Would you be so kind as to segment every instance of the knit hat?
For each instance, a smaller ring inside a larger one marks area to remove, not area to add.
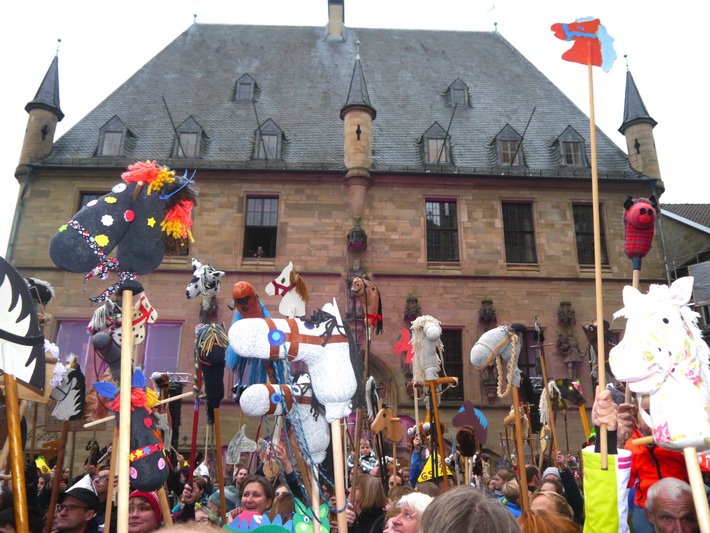
[[[561,477],[558,468],[554,467],[549,467],[544,470],[542,477],[543,482],[548,475],[553,475],[557,477],[557,478],[561,480]]]
[[[60,493],[58,499],[59,503],[62,503],[66,497],[72,497],[86,504],[88,508],[98,512],[100,505],[98,496],[93,487],[91,476],[87,474],[63,493]]]
[[[237,488],[233,486],[225,486],[225,500],[226,508],[225,512],[227,513],[237,507],[239,503],[239,492]],[[209,496],[208,502],[220,507],[220,490],[216,490]]]
[[[137,490],[130,493],[129,498],[139,497],[144,499],[151,505],[156,519],[156,523],[160,524],[162,520],[162,515],[159,500],[156,492],[146,492]]]

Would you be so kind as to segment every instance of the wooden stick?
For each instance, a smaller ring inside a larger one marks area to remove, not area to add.
[[[130,486],[130,442],[131,430],[130,426],[131,404],[131,387],[133,344],[134,344],[132,326],[133,292],[127,289],[122,291],[122,310],[123,314],[122,329],[120,384],[119,419],[119,448],[120,452],[117,457],[118,490],[117,503],[117,531],[124,532],[129,530],[128,520],[129,516],[128,509]]]
[[[317,466],[314,465],[310,470],[311,492],[312,493],[311,500],[314,520],[313,521],[313,533],[320,533],[320,528],[321,524],[319,519],[320,515],[320,497],[319,482]]]
[[[545,398],[548,406],[548,427],[550,428],[552,441],[551,440],[552,449],[557,449],[557,438],[554,420],[554,408],[552,403],[548,386],[548,381],[544,349],[544,343],[541,342],[539,346],[538,345],[540,362],[543,375],[544,389]]]
[[[0,453],[0,471],[5,470],[7,460],[10,450],[10,440],[7,438]],[[21,421],[25,413],[28,403],[26,400],[21,400],[19,406],[19,420]],[[7,404],[7,397],[6,402]]]
[[[214,427],[216,450],[216,456],[218,477],[220,490],[220,509],[222,521],[221,524],[227,524],[226,515],[226,501],[223,462],[221,438],[219,407],[214,407]]]
[[[37,426],[38,408],[39,402],[34,402],[33,410],[32,425],[33,429],[32,430],[32,435],[30,451],[30,460],[35,461],[35,450],[36,440]]]
[[[418,389],[416,384],[412,383],[413,391],[414,402],[415,422],[415,431],[416,435],[420,437],[419,420],[419,415],[418,394],[417,396]]]
[[[11,454],[10,462],[12,477],[11,483],[13,492],[15,528],[18,533],[29,533],[27,494],[25,490],[25,477],[24,472],[23,449],[21,438],[21,432],[18,390],[13,371],[13,363],[8,346],[4,343],[2,355],[3,361],[6,410],[9,448]]]
[[[197,375],[197,390],[195,392],[193,416],[192,437],[190,456],[190,463],[188,469],[188,483],[192,484],[194,473],[196,456],[197,436],[199,417],[200,406],[199,391],[202,386],[202,373],[199,367],[196,369]]]
[[[436,429],[439,459],[441,461],[443,478],[444,491],[448,491],[449,485],[447,471],[443,455],[445,450],[444,447],[442,429],[440,422],[436,392],[436,387],[435,382],[440,380],[433,380],[425,382],[428,384],[430,391],[430,398],[434,420],[429,422],[435,424]],[[432,457],[432,469],[434,469],[436,462],[436,458]]]
[[[520,408],[519,387],[512,385],[514,413],[515,429],[516,453],[518,460],[518,471],[520,482],[520,494],[521,508],[523,512],[527,511],[529,508],[527,485],[527,478],[525,466],[524,453],[524,447],[521,416],[520,415]]]
[[[109,483],[107,495],[105,515],[104,526],[104,533],[110,533],[111,517],[112,519],[113,502],[115,495],[115,488],[114,484],[116,469],[116,461],[112,460],[110,463],[109,472]],[[118,427],[114,426],[112,444],[112,457],[118,457],[119,450]]]
[[[696,447],[687,447],[683,449],[685,461],[692,492],[699,528],[702,533],[706,533],[710,532],[710,511],[703,481],[700,469]]]
[[[331,439],[333,446],[333,457],[334,479],[336,498],[336,507],[338,511],[337,516],[338,531],[345,533],[348,529],[347,521],[344,508],[346,499],[345,494],[344,477],[344,461],[342,443],[342,434],[339,420],[331,421]]]
[[[648,437],[644,437],[633,439],[632,441],[632,445],[639,446],[654,444],[654,441],[652,436],[646,436]]]
[[[51,530],[55,510],[58,498],[59,486],[62,476],[63,464],[69,427],[69,422],[65,420],[62,423],[61,433],[59,441],[57,461],[57,474],[54,476],[53,481],[50,503],[46,519],[44,532],[49,533]]]
[[[579,407],[580,415],[586,439],[588,440],[590,435],[590,428],[588,419],[585,406],[581,404]]]
[[[156,492],[158,496],[162,514],[165,526],[171,526],[173,523],[172,517],[171,510],[168,500],[165,487],[161,486]],[[224,494],[224,489],[222,484],[220,493]],[[227,523],[226,522],[223,517],[223,523]],[[222,511],[223,516],[225,511]],[[221,508],[224,509],[224,506]]]
[[[155,406],[158,406],[166,404],[170,402],[187,398],[194,394],[193,390],[185,393],[164,399],[156,402]],[[89,422],[83,425],[84,428],[87,429],[100,424],[115,420],[115,415],[111,415],[106,417]],[[98,461],[102,462],[103,457]]]
[[[597,149],[593,84],[592,45],[590,41],[588,45],[588,67],[590,114],[590,136],[591,158],[592,195],[593,211],[595,271],[596,317],[597,327],[598,362],[599,385],[601,391],[606,387],[605,364],[603,296],[602,289],[601,246],[598,176]],[[606,423],[600,427],[601,462],[601,470],[608,470],[607,434]]]

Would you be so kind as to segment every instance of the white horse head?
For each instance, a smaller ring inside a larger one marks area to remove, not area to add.
[[[308,300],[308,290],[302,277],[294,271],[292,262],[290,261],[280,274],[265,287],[266,294],[272,296],[276,295],[281,296],[281,301],[279,305],[279,312],[286,317],[293,318],[297,316],[304,316],[306,313],[306,304]]]
[[[441,341],[442,330],[440,321],[435,318],[428,315],[419,316],[412,324],[411,329],[411,344],[414,352],[413,367],[413,382],[419,384],[438,378],[438,374],[440,370],[441,364],[440,354],[443,354],[444,347]]]
[[[497,390],[498,396],[502,398],[509,393],[511,385],[520,386],[520,371],[516,363],[522,346],[517,332],[526,330],[522,324],[503,324],[484,333],[473,346],[470,353],[470,363],[480,371],[495,363],[498,370],[498,381]],[[506,361],[508,366],[507,385],[505,391],[502,390],[503,380],[502,361]]]
[[[627,321],[624,339],[610,351],[610,365],[616,379],[624,381],[633,392],[650,396],[650,416],[642,411],[653,432],[654,440],[661,446],[678,449],[691,446],[702,449],[710,448],[710,350],[702,338],[697,325],[698,314],[686,307],[692,295],[693,277],[677,279],[671,286],[653,285],[645,295],[629,285],[623,289],[624,308],[617,312],[614,317],[625,316]]]
[[[282,319],[245,318],[233,323],[229,330],[230,347],[242,357],[278,360],[286,357],[290,361],[304,361],[308,367],[314,393],[326,408],[326,421],[332,422],[350,414],[352,408],[361,403],[364,395],[364,386],[362,382],[362,363],[355,349],[351,350],[352,338],[348,327],[343,323],[334,300],[333,304],[327,304],[310,318]]]

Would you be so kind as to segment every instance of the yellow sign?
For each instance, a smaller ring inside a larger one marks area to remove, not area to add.
[[[429,481],[433,481],[434,477],[433,468],[433,458],[436,457],[437,465],[437,477],[443,477],[442,467],[440,458],[438,454],[432,454],[428,459],[417,481],[420,482]],[[446,470],[447,476],[451,476],[453,475],[447,465]]]

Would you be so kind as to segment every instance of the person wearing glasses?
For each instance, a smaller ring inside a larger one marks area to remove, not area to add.
[[[162,515],[158,495],[154,492],[136,491],[130,492],[128,509],[129,517],[129,526],[128,533],[150,533],[157,530],[161,524],[162,520]]]
[[[113,488],[114,483],[110,483],[110,469],[109,465],[102,465],[99,469],[98,473],[93,477],[93,485],[99,500],[100,506],[97,512],[96,519],[99,526],[104,526],[106,510],[106,502]]]
[[[98,533],[98,525],[95,518],[99,505],[99,499],[92,485],[91,477],[87,475],[64,492],[59,494],[58,501],[54,512],[53,531],[60,533]]]

